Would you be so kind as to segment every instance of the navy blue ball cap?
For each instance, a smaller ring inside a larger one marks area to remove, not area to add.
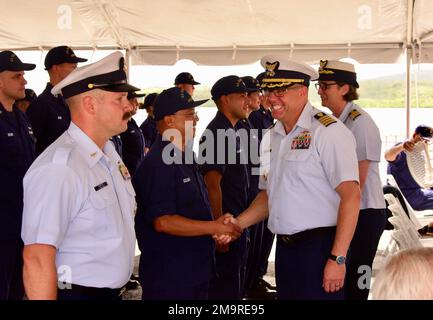
[[[173,115],[178,111],[190,108],[196,107],[208,101],[208,99],[202,100],[194,101],[189,94],[185,91],[177,87],[172,87],[161,92],[157,97],[154,104],[154,115],[156,121],[162,120],[165,116]]]
[[[7,71],[27,71],[35,69],[36,65],[34,64],[24,63],[18,58],[16,54],[11,51],[4,51],[0,52],[0,72]]]
[[[425,125],[420,125],[415,129],[415,133],[420,135],[422,137],[426,139],[431,139],[433,136],[433,128]]]
[[[30,102],[30,103],[34,101],[37,97],[36,93],[31,89],[25,89],[25,97],[22,99],[16,100],[17,102],[22,101],[26,101]]]
[[[257,79],[251,76],[245,76],[241,78],[247,88],[251,89],[255,89],[253,90],[256,91],[256,92],[261,90],[259,82]]]
[[[74,63],[85,62],[88,60],[84,58],[77,57],[74,52],[70,47],[66,46],[58,46],[49,50],[45,58],[45,63],[44,61],[45,69],[48,70],[54,65],[58,65],[64,63]]]
[[[263,83],[263,81],[264,77],[265,79],[266,73],[267,72],[263,72],[261,73],[256,76],[256,79],[259,83],[261,87]]]
[[[215,100],[219,99],[221,96],[236,93],[245,93],[257,91],[256,89],[247,88],[247,87],[240,77],[234,75],[230,75],[220,79],[212,86],[211,91],[212,99]]]
[[[149,93],[144,100],[143,104],[143,108],[145,108],[145,109],[151,106],[153,106],[158,95],[157,93]]]
[[[183,84],[187,84],[196,85],[200,84],[199,82],[195,81],[193,77],[190,73],[186,72],[182,72],[177,75],[175,79],[174,85]]]

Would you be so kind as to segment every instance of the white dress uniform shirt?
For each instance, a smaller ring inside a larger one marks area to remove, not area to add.
[[[34,244],[48,244],[57,248],[56,263],[58,270],[69,270],[70,278],[61,280],[84,286],[97,287],[120,288],[129,280],[133,267],[135,236],[134,228],[135,194],[128,173],[120,169],[125,167],[111,142],[107,142],[102,150],[79,128],[72,121],[67,131],[62,135],[40,155],[27,172],[24,179],[24,204],[22,236],[25,245]]]
[[[319,227],[336,226],[340,199],[335,189],[339,184],[345,181],[358,181],[358,166],[355,149],[355,141],[353,135],[339,120],[327,115],[329,121],[336,121],[326,126],[313,117],[320,112],[308,102],[292,131],[286,134],[283,124],[279,121],[267,132],[262,141],[261,158],[262,173],[260,180],[259,187],[266,190],[268,196],[269,214],[268,227],[275,234],[294,234],[302,231]]]
[[[369,114],[357,105],[352,102],[348,102],[345,107],[339,118],[352,132],[356,141],[356,150],[358,161],[369,160],[370,162],[367,176],[362,193],[360,209],[385,209],[385,204],[381,179],[380,180],[379,165],[381,154],[381,146],[382,144],[379,130],[374,121]]]

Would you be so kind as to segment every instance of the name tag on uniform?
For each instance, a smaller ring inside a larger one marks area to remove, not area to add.
[[[58,120],[62,120],[63,119],[62,116],[58,116],[57,118]]]
[[[311,133],[308,131],[302,131],[299,135],[294,137],[292,141],[291,148],[292,150],[299,149],[309,149],[309,148],[311,141]]]
[[[107,186],[108,186],[108,184],[105,180],[104,182],[94,187],[94,190],[97,191],[101,190],[102,189]]]
[[[14,133],[8,133],[8,135],[7,133],[8,137],[13,137],[14,135]]]
[[[130,132],[131,134],[136,132],[134,131],[136,130],[131,130]]]
[[[183,183],[187,183],[191,181],[192,180],[188,177],[189,178],[184,178],[183,181]]]

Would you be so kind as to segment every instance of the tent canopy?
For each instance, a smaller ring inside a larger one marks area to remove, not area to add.
[[[199,64],[216,65],[227,65],[251,63],[270,53],[285,53],[298,60],[315,63],[321,58],[333,59],[351,57],[362,63],[394,63],[407,48],[413,48],[414,61],[433,62],[433,4],[426,0],[271,0],[159,0],[40,0],[31,2],[24,0],[0,0],[5,13],[0,20],[0,50],[11,49],[40,50],[63,44],[79,49],[129,49],[132,64],[172,64],[181,59],[190,59]]]

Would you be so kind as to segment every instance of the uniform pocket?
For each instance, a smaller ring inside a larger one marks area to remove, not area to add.
[[[115,203],[117,201],[117,197],[116,195],[109,185],[97,191],[93,190],[90,196],[90,202],[93,207],[98,210],[103,210]]]

